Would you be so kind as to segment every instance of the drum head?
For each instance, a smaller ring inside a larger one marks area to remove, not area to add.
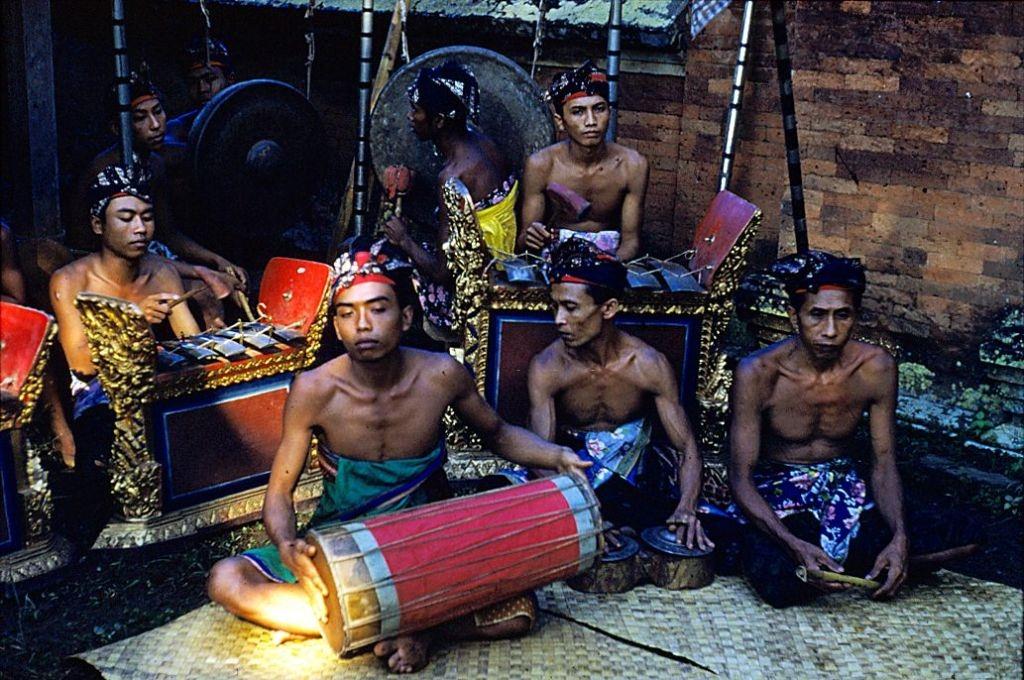
[[[381,92],[371,116],[370,141],[374,169],[378,178],[383,178],[385,168],[390,165],[406,165],[416,173],[413,184],[403,204],[403,212],[416,221],[427,224],[433,220],[433,212],[437,206],[437,176],[443,165],[431,143],[420,141],[411,130],[407,117],[410,108],[407,91],[422,67],[436,67],[450,59],[458,60],[474,72],[480,87],[480,114],[477,126],[496,143],[515,172],[521,174],[525,158],[554,140],[554,125],[542,91],[530,75],[508,58],[490,50],[467,46],[451,46],[424,53],[394,73]]]
[[[284,82],[262,79],[237,83],[218,93],[198,114],[189,134],[190,161],[197,207],[195,212],[205,229],[195,236],[200,242],[233,261],[246,266],[262,268],[269,256],[281,251],[279,240],[281,233],[292,226],[318,190],[324,174],[326,142],[319,115],[301,92]]]
[[[602,554],[600,559],[602,563],[616,562],[630,559],[636,555],[639,551],[639,546],[638,542],[628,536],[619,534],[618,539],[621,545],[616,550],[611,547],[610,542],[608,542],[608,549]]]
[[[664,526],[648,527],[641,532],[641,536],[646,545],[661,553],[676,557],[703,557],[711,554],[712,550],[702,550],[698,548],[689,549],[683,544],[677,542],[675,533]]]

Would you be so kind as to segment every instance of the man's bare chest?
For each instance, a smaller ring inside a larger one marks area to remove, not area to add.
[[[550,181],[561,184],[577,193],[591,204],[588,220],[614,221],[618,215],[628,187],[627,178],[616,168],[605,170],[592,170],[585,173],[566,166],[556,166],[551,173]]]
[[[395,395],[381,394],[336,394],[318,415],[317,425],[327,436],[328,442],[339,454],[372,459],[417,456],[436,445],[447,400],[433,390],[427,390],[412,394]]]
[[[627,420],[645,405],[648,393],[629,371],[595,370],[577,370],[569,372],[556,396],[558,409],[583,425],[592,420],[617,419]]]
[[[843,381],[830,384],[796,382],[781,380],[775,387],[767,402],[765,413],[773,429],[780,434],[799,438],[816,436],[841,437],[848,435],[855,428],[868,404],[868,398],[861,386],[854,381]]]

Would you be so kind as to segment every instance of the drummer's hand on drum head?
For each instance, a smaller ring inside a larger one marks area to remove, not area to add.
[[[677,507],[673,514],[666,521],[669,529],[675,532],[677,541],[690,549],[698,548],[702,550],[709,550],[714,548],[714,544],[707,536],[697,515],[693,510],[681,507]]]
[[[555,468],[559,473],[575,475],[586,482],[586,470],[594,464],[591,462],[582,460],[572,449],[565,447],[561,447]]]
[[[311,558],[316,554],[316,547],[297,537],[295,540],[285,543],[280,550],[281,558],[285,565],[296,577],[308,596],[316,618],[321,622],[327,622],[326,598],[328,594],[327,588],[316,569]]]

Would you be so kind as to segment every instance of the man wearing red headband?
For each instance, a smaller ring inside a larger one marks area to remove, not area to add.
[[[554,247],[551,256],[551,297],[555,307],[555,325],[560,337],[534,358],[529,367],[528,382],[531,410],[531,429],[542,437],[573,447],[595,463],[587,473],[602,505],[602,517],[616,528],[642,529],[663,524],[676,531],[678,541],[690,548],[708,549],[712,546],[696,513],[702,473],[702,460],[687,416],[680,402],[678,383],[671,365],[662,354],[639,339],[618,329],[614,321],[626,280],[625,266],[584,239],[572,237]],[[651,418],[658,415],[671,447],[651,443]],[[609,534],[609,544],[617,544],[615,532]]]
[[[71,390],[73,405],[71,428],[75,444],[74,465],[74,512],[56,518],[70,538],[88,549],[109,516],[108,481],[106,470],[114,435],[114,416],[99,380],[82,321],[74,302],[80,292],[89,292],[120,298],[137,304],[148,322],[156,327],[167,321],[174,336],[196,335],[200,330],[187,306],[172,304],[185,291],[176,269],[164,258],[149,254],[147,249],[154,232],[153,206],[145,179],[113,165],[105,168],[95,176],[89,191],[90,223],[101,244],[98,251],[76,260],[56,271],[50,281],[50,299],[58,325],[58,338],[71,372]]]
[[[199,244],[178,229],[177,215],[182,211],[172,209],[172,192],[165,152],[173,152],[166,143],[167,122],[161,93],[144,72],[132,74],[130,82],[130,101],[135,161],[145,175],[151,190],[156,236],[151,242],[151,252],[170,258],[187,287],[232,288],[244,290],[247,284],[247,274],[245,270]],[[66,242],[72,248],[89,251],[95,250],[96,238],[91,223],[86,219],[89,209],[88,190],[91,182],[104,168],[121,162],[120,145],[114,144],[97,155],[80,177],[72,196]],[[222,325],[223,306],[217,298],[207,291],[194,297],[203,312],[205,326]],[[111,92],[111,129],[116,135],[118,130],[116,89]],[[176,205],[181,208],[183,199],[179,196]],[[221,279],[211,286],[212,278]],[[172,153],[180,155],[180,148]]]
[[[293,506],[293,492],[305,464],[313,434],[317,434],[318,460],[325,476],[324,489],[310,526],[399,510],[444,497],[446,491],[443,417],[449,406],[487,441],[494,452],[520,464],[582,475],[587,466],[569,450],[542,440],[527,431],[505,423],[479,395],[469,372],[448,355],[399,347],[402,333],[412,325],[415,295],[408,278],[411,265],[395,256],[400,252],[382,241],[371,245],[359,242],[337,262],[332,324],[347,353],[294,378],[285,409],[283,434],[272,468],[262,515],[272,544],[217,563],[211,572],[208,587],[211,598],[238,616],[273,629],[301,635],[319,636],[327,591],[311,560],[316,550],[299,536]],[[527,633],[535,615],[532,599],[522,596],[429,632],[379,642],[373,651],[395,672],[412,672],[426,664],[431,635],[491,639]]]
[[[235,74],[231,58],[226,45],[221,41],[212,37],[204,42],[204,37],[196,36],[186,48],[183,57],[183,70],[190,101],[193,109],[167,122],[167,137],[179,144],[187,145],[189,133],[197,115],[206,103],[222,90],[235,82]]]
[[[648,162],[639,152],[605,139],[610,117],[607,77],[589,60],[579,68],[559,74],[551,84],[548,94],[558,129],[566,134],[566,139],[538,151],[529,157],[524,168],[518,249],[540,250],[577,232],[625,261],[636,256],[640,248],[640,232],[649,173]],[[586,215],[565,215],[547,201],[546,192],[552,184],[577,194],[591,204]]]
[[[794,570],[842,572],[883,582],[871,597],[893,597],[906,578],[910,567],[929,565],[976,550],[979,532],[965,521],[963,513],[943,518],[915,507],[905,508],[895,449],[897,370],[895,359],[881,347],[852,339],[865,285],[864,271],[858,260],[836,257],[820,250],[782,258],[770,272],[783,283],[790,300],[789,315],[795,335],[743,358],[736,371],[731,400],[731,453],[730,482],[735,502],[726,512],[748,523],[742,546],[742,566],[751,585],[771,606],[782,607],[803,603],[828,590],[844,589],[847,585],[820,581],[816,586],[799,581]],[[861,477],[863,459],[854,436],[866,411],[869,419],[871,457],[870,476]]]

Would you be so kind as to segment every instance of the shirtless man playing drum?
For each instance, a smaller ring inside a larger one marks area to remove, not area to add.
[[[796,578],[794,569],[840,572],[883,581],[872,597],[891,598],[905,581],[910,564],[929,564],[970,553],[977,547],[975,532],[957,517],[928,517],[915,508],[906,513],[895,451],[895,410],[897,399],[897,367],[894,358],[879,346],[851,340],[866,280],[859,261],[814,251],[782,259],[772,269],[784,281],[790,300],[789,316],[796,334],[747,357],[737,367],[732,396],[730,484],[736,504],[728,510],[753,524],[744,539],[743,567],[753,587],[770,604],[779,608],[807,601],[824,590],[848,587],[843,584],[806,584]],[[871,456],[870,486],[858,473],[852,456],[857,453],[854,435],[865,410],[869,417]]]
[[[696,514],[703,464],[687,415],[679,401],[678,382],[665,356],[641,340],[618,329],[614,321],[626,280],[625,266],[586,240],[570,237],[552,249],[551,296],[555,306],[555,323],[560,337],[534,358],[529,367],[528,384],[531,408],[531,429],[542,437],[582,450],[595,462],[588,474],[602,505],[602,516],[615,527],[627,526],[637,530],[666,523],[676,532],[677,540],[691,549],[707,550],[713,547]],[[650,415],[658,415],[672,448],[652,444]],[[609,544],[617,545],[615,533],[609,533]]]
[[[348,353],[295,377],[285,408],[283,436],[273,463],[262,515],[272,545],[218,562],[210,573],[208,588],[211,598],[236,615],[270,628],[306,636],[317,636],[326,614],[324,598],[328,592],[312,563],[315,548],[303,540],[297,530],[292,495],[306,462],[312,436],[316,433],[325,489],[310,525],[393,511],[434,500],[428,490],[440,479],[443,487],[443,416],[448,405],[484,438],[496,453],[520,464],[582,475],[587,466],[571,450],[551,444],[522,429],[506,424],[481,398],[468,371],[448,355],[399,347],[401,335],[413,323],[413,295],[408,277],[410,266],[394,255],[400,252],[379,242],[372,246],[358,241],[340,260],[333,298],[334,328]],[[530,629],[535,614],[532,599],[520,597],[434,630],[445,638],[470,637],[489,639],[524,634]],[[415,672],[427,662],[430,633],[420,633],[379,642],[373,650],[395,672]]]
[[[610,117],[607,76],[588,61],[579,68],[558,74],[548,90],[557,128],[568,136],[565,140],[539,150],[529,157],[524,168],[518,249],[538,250],[576,231],[625,262],[637,256],[640,249],[640,232],[649,173],[648,162],[639,152],[605,139]],[[590,210],[582,221],[559,214],[548,203],[545,192],[550,183],[560,184],[590,202]]]

